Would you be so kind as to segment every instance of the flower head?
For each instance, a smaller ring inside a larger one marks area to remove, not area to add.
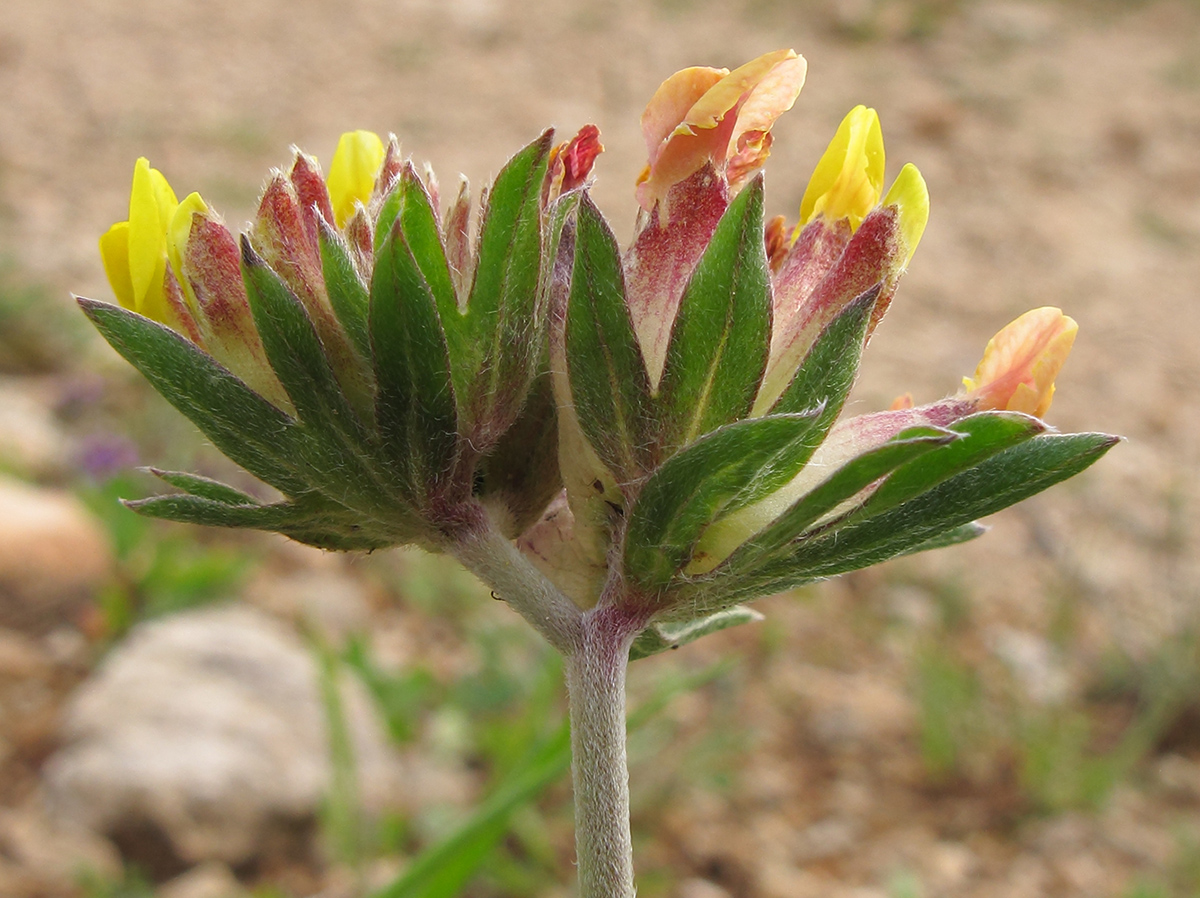
[[[344,226],[353,214],[357,203],[365,204],[371,195],[376,183],[376,179],[385,156],[385,147],[380,137],[373,132],[362,130],[342,134],[330,164],[329,174],[326,180],[335,223],[339,228]]]
[[[998,332],[989,342],[973,377],[963,378],[964,396],[980,409],[1001,409],[1021,412],[1039,417],[1044,416],[1050,407],[1055,390],[1054,382],[1072,347],[1078,328],[1076,322],[1056,308],[1042,307],[1025,313]]]
[[[177,287],[180,246],[186,238],[193,213],[207,211],[207,206],[197,193],[189,194],[181,204],[165,177],[143,157],[135,163],[127,221],[115,223],[100,239],[99,248],[110,286],[122,306],[177,329],[184,329],[188,311],[181,305]]]
[[[637,197],[642,208],[649,212],[666,197],[669,189],[702,169],[708,162],[725,174],[732,189],[737,190],[767,158],[771,142],[770,130],[776,119],[793,105],[804,83],[807,62],[790,49],[770,52],[732,71],[709,67],[693,67],[679,71],[663,82],[648,104],[642,118],[642,130],[647,145],[648,163],[638,180]]]
[[[874,109],[858,105],[846,115],[818,164],[805,192],[800,209],[801,227],[819,216],[831,221],[847,219],[853,232],[866,216],[878,203],[882,192],[885,162],[884,144],[878,115]]]

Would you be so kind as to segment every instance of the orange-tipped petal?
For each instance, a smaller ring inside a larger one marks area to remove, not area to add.
[[[1026,312],[1001,330],[990,340],[973,377],[964,379],[965,397],[979,408],[1016,411],[1042,417],[1049,409],[1055,389],[1054,382],[1070,351],[1078,329],[1076,322],[1056,308],[1044,307]]]
[[[726,69],[699,66],[687,68],[675,73],[663,82],[653,96],[643,112],[641,123],[650,163],[654,163],[664,143],[686,119],[689,111],[710,89],[730,72]]]
[[[665,80],[643,114],[642,124],[648,152],[648,165],[638,180],[637,199],[644,209],[651,211],[672,186],[690,177],[711,161],[723,172],[729,167],[728,181],[736,190],[766,158],[770,145],[770,129],[777,117],[792,106],[803,84],[807,64],[790,49],[765,54],[733,71],[703,67],[685,69]]]

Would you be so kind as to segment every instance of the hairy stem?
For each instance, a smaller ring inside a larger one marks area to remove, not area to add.
[[[459,532],[447,548],[450,553],[489,587],[515,611],[524,618],[562,654],[569,655],[576,651],[581,639],[582,611],[548,579],[497,529],[485,510],[479,508],[475,520]]]
[[[630,643],[645,622],[628,611],[601,604],[583,617],[581,643],[578,651],[566,659],[566,673],[569,692],[577,858],[580,883],[579,898],[634,898],[634,890],[626,748],[625,681]]]

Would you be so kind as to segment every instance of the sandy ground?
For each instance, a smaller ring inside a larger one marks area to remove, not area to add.
[[[570,133],[588,121],[599,124],[605,145],[595,195],[621,235],[633,224],[632,182],[644,159],[636,116],[659,81],[684,64],[734,65],[777,46],[793,46],[809,59],[809,79],[796,108],[777,124],[774,154],[767,166],[769,212],[795,215],[809,172],[844,112],[860,101],[878,108],[887,142],[890,176],[913,160],[928,180],[933,204],[930,228],[866,361],[855,409],[878,409],[906,390],[923,402],[952,391],[993,332],[1027,307],[1058,304],[1080,322],[1080,335],[1048,420],[1064,430],[1106,430],[1129,438],[1085,476],[1000,517],[987,539],[903,567],[904,577],[954,580],[983,621],[1041,632],[1064,589],[1081,602],[1078,652],[1095,657],[1115,644],[1138,656],[1195,622],[1198,613],[1200,394],[1200,6],[1186,2],[958,2],[745,0],[741,2],[486,0],[210,0],[7,0],[0,22],[0,254],[55,292],[108,296],[95,248],[96,236],[124,213],[133,159],[146,154],[181,193],[197,189],[233,223],[249,218],[265,170],[286,163],[293,142],[327,161],[340,131],[363,127],[396,134],[417,160],[430,160],[446,184],[461,170],[479,182],[548,124]]]

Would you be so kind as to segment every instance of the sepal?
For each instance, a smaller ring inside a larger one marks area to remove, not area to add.
[[[739,605],[699,618],[683,622],[664,622],[654,623],[637,635],[630,649],[629,660],[634,661],[649,657],[667,650],[677,649],[703,636],[736,626],[763,620],[765,616],[752,609]]]

